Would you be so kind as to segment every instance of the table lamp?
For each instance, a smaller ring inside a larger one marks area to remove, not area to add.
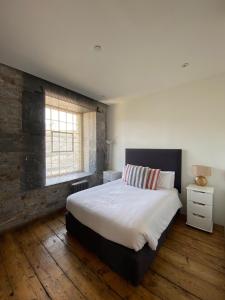
[[[192,168],[192,172],[195,177],[195,181],[196,185],[202,186],[206,186],[208,182],[206,177],[211,176],[211,167],[198,165],[193,165]]]

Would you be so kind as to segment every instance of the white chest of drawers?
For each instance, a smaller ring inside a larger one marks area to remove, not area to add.
[[[213,198],[214,188],[212,187],[207,187],[209,186],[204,187],[198,186],[194,184],[190,184],[186,189],[187,189],[187,225],[189,225],[208,232],[212,232],[213,230]]]
[[[122,172],[118,171],[110,170],[106,171],[104,171],[103,174],[103,183],[106,183],[111,181],[116,180],[122,177]]]

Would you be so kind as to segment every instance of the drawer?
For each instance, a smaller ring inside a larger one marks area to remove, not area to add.
[[[213,199],[212,194],[207,193],[198,191],[191,190],[189,201],[193,201],[203,204],[210,205],[212,206]]]
[[[188,214],[192,214],[195,213],[205,217],[208,218],[212,219],[212,206],[207,205],[192,200],[187,202],[187,206]]]
[[[103,178],[106,180],[111,181],[116,180],[120,178],[121,178],[122,174],[121,172],[115,171],[116,172],[108,171],[104,171],[103,174]]]
[[[120,172],[114,172],[116,173],[112,173],[111,176],[111,180],[116,180],[121,178],[122,177],[122,173]]]
[[[212,232],[213,224],[212,219],[207,218],[205,217],[201,217],[199,216],[195,213],[189,213],[187,217],[187,224],[194,227],[210,232]]]
[[[103,178],[106,179],[110,180],[112,175],[112,172],[106,171],[104,171],[103,174]]]
[[[107,183],[111,181],[110,179],[105,179],[104,177],[103,182],[103,183]]]

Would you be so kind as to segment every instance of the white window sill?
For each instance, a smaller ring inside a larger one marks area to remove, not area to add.
[[[45,186],[48,186],[57,184],[71,181],[84,178],[92,175],[92,173],[88,172],[77,172],[75,173],[67,174],[59,176],[46,178],[46,182]]]

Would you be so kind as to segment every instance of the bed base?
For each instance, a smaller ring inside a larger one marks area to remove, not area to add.
[[[133,250],[106,239],[86,226],[82,224],[68,211],[66,214],[66,227],[67,231],[73,235],[85,246],[92,251],[105,263],[114,271],[116,272],[136,286],[141,282],[143,278],[146,271],[147,271],[155,256],[157,251],[163,243],[166,238],[167,234],[175,220],[177,213],[171,221],[168,226],[162,234],[159,240],[157,250],[153,251],[147,244],[140,250],[137,252]]]

